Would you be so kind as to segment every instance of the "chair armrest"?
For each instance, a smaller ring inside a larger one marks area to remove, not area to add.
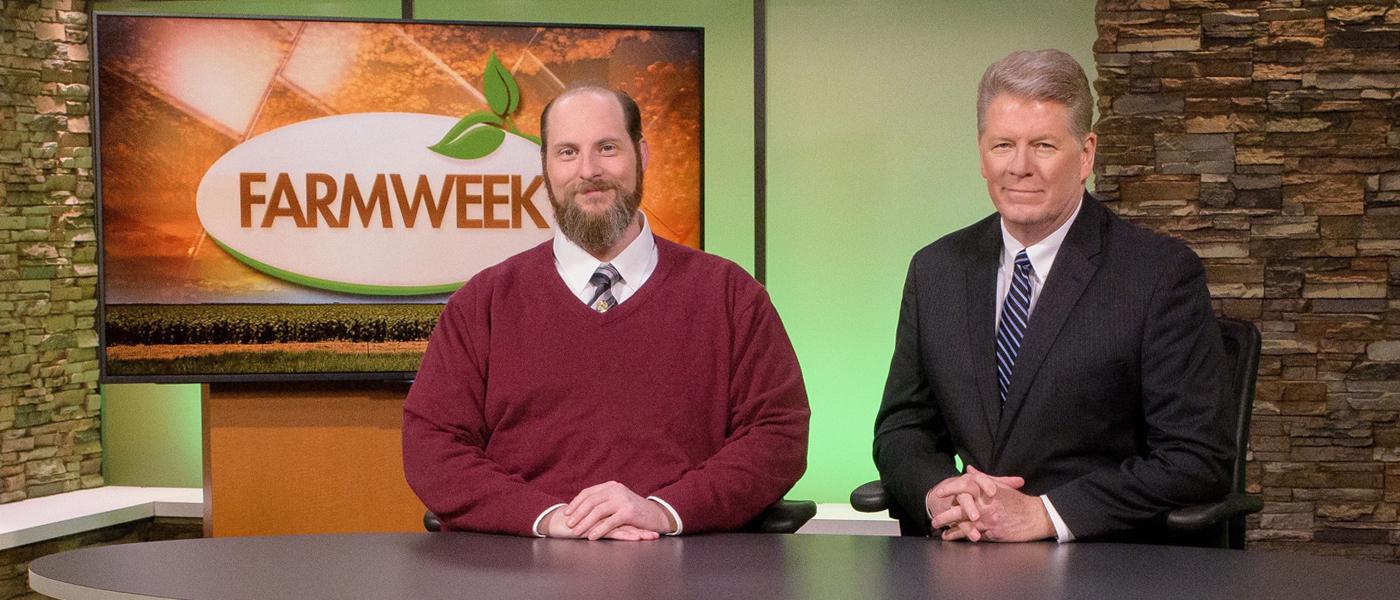
[[[1181,531],[1199,531],[1232,518],[1258,512],[1263,508],[1263,502],[1260,497],[1241,493],[1230,493],[1220,501],[1188,506],[1173,510],[1167,513],[1166,524],[1169,529]]]
[[[441,521],[435,514],[430,511],[426,511],[424,514],[423,519],[424,528],[429,532],[437,532],[441,531]]]
[[[773,504],[768,507],[744,527],[742,531],[757,533],[795,533],[799,529],[816,514],[816,504],[812,501],[792,501],[783,499]]]
[[[857,487],[850,495],[850,502],[853,508],[860,512],[873,513],[887,510],[890,506],[890,499],[881,481],[875,480]]]

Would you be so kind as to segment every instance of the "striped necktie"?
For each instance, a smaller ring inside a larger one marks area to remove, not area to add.
[[[606,312],[618,303],[611,291],[612,286],[621,279],[620,273],[611,264],[605,263],[598,267],[590,279],[590,283],[596,287],[593,297],[588,303],[590,307],[600,313]]]
[[[1005,298],[997,334],[996,364],[1001,403],[1005,404],[1012,372],[1022,338],[1027,328],[1030,308],[1032,266],[1024,248],[1016,255],[1014,272],[1010,288]]]

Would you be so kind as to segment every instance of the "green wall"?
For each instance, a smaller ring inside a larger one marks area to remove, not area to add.
[[[168,385],[146,384],[101,385],[103,399],[102,426],[104,479],[108,485],[183,487],[202,487],[202,442],[200,385],[194,384]]]
[[[767,285],[797,349],[813,409],[808,473],[789,496],[844,503],[853,487],[877,477],[870,454],[873,425],[891,355],[897,312],[909,259],[917,249],[994,211],[978,171],[975,123],[975,89],[985,67],[1013,50],[1055,47],[1073,54],[1086,69],[1093,69],[1094,7],[1093,0],[1050,0],[981,2],[910,0],[877,2],[770,0],[767,5]]]
[[[896,312],[907,262],[917,248],[992,211],[976,166],[974,89],[984,66],[1017,48],[1059,47],[1092,69],[1093,0],[1056,0],[995,2],[889,0],[767,1],[767,284],[802,361],[813,410],[808,474],[789,496],[842,503],[854,486],[876,476],[870,457],[871,433],[892,346]],[[704,26],[706,30],[705,217],[707,249],[753,269],[752,5],[748,2],[668,0],[634,4],[593,0],[574,2],[416,0],[416,17],[423,19]],[[104,386],[105,470],[111,485],[200,485],[198,386]],[[398,17],[398,0],[345,2],[97,2],[97,10],[375,17]]]

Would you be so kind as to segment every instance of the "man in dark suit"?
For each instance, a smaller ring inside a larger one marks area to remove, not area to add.
[[[876,426],[874,460],[898,510],[920,531],[942,530],[942,538],[993,541],[1104,539],[1154,540],[1161,515],[1173,508],[1218,497],[1228,490],[1231,459],[1221,337],[1211,308],[1202,263],[1184,244],[1128,224],[1105,208],[1082,188],[1093,167],[1096,137],[1090,130],[1093,101],[1083,69],[1063,51],[1016,52],[988,68],[978,89],[978,133],[981,170],[997,213],[921,249],[911,260],[900,312],[894,354]],[[961,475],[954,464],[956,454],[968,467]]]

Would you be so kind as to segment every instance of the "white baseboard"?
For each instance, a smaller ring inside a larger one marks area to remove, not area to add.
[[[105,486],[98,488],[75,491],[0,505],[0,549],[15,547],[151,517],[178,517],[203,518],[203,490],[199,488],[170,488]]]
[[[899,523],[890,518],[886,512],[874,513],[863,513],[855,511],[849,504],[831,503],[818,505],[817,515],[799,530],[798,534],[829,534],[899,536]]]

